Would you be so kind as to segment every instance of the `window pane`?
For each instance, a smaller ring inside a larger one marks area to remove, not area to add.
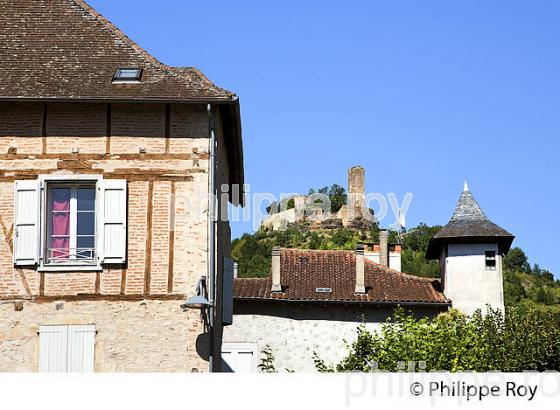
[[[83,236],[81,237],[77,237],[77,248],[94,248],[95,243],[95,238],[92,236]]]
[[[51,209],[54,211],[70,211],[70,192],[71,192],[69,188],[55,188],[51,190]]]
[[[83,211],[87,210],[91,211],[95,210],[95,188],[79,188],[77,191],[77,207],[78,211]]]
[[[117,78],[122,79],[135,79],[139,76],[140,70],[139,68],[122,68],[117,70]]]
[[[51,235],[70,235],[70,212],[52,212],[52,220]]]
[[[51,250],[49,254],[49,258],[60,259],[65,259],[69,258],[69,237],[51,237]]]
[[[77,216],[77,235],[94,235],[95,231],[95,214],[92,212],[80,212]]]

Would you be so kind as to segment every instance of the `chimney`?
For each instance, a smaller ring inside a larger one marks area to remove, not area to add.
[[[234,261],[233,268],[233,276],[234,278],[238,278],[238,262],[236,261]]]
[[[361,294],[365,293],[365,276],[364,269],[365,265],[364,256],[364,244],[358,244],[356,248],[356,276],[355,293],[361,293]]]
[[[280,246],[274,246],[272,250],[272,262],[271,266],[272,272],[272,292],[281,292],[282,290],[281,286],[280,267]]]
[[[384,229],[379,231],[379,244],[380,248],[379,253],[379,263],[384,266],[388,267],[389,265],[389,254],[388,235],[388,231]]]

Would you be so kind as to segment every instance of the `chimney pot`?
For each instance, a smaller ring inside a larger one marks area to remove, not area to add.
[[[272,261],[271,265],[272,273],[272,292],[281,292],[282,290],[281,286],[280,267],[280,246],[274,246],[272,250]]]
[[[356,248],[356,276],[355,293],[363,294],[366,293],[365,288],[365,272],[364,249],[364,244],[358,244]]]

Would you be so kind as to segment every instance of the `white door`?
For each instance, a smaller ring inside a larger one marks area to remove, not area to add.
[[[52,326],[41,326],[39,333],[40,337],[39,368],[40,372],[60,373],[67,372],[94,372],[94,366],[95,325],[54,325]]]
[[[244,373],[252,373],[257,372],[257,345],[254,343],[223,343],[222,348],[223,371],[227,372]]]

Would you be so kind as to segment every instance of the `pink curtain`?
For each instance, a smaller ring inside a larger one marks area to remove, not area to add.
[[[51,243],[50,247],[57,250],[52,252],[52,258],[67,258],[69,251],[70,209],[70,189],[52,189],[52,224]]]

